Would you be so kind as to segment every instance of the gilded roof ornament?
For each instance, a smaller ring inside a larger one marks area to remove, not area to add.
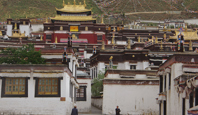
[[[41,34],[40,39],[40,41],[43,41],[43,36]]]
[[[86,7],[86,1],[84,0],[84,7]]]
[[[158,37],[156,35],[155,42],[156,43],[158,43]]]
[[[189,51],[193,51],[193,46],[191,45],[193,45],[191,40],[190,39],[189,46]]]
[[[76,1],[74,0],[74,7],[76,5]]]
[[[63,0],[63,8],[65,5],[65,1]]]
[[[131,49],[131,42],[129,38],[128,41],[127,49]]]
[[[105,43],[103,39],[102,44],[101,50],[105,50]]]
[[[140,35],[138,38],[138,42],[140,42]]]
[[[101,16],[101,24],[104,24],[103,16]]]

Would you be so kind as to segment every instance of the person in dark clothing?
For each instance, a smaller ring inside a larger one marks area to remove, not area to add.
[[[72,110],[71,115],[78,115],[78,110],[75,105],[74,108]]]
[[[115,109],[116,113],[116,115],[120,115],[120,111],[121,111],[117,105],[117,108]]]

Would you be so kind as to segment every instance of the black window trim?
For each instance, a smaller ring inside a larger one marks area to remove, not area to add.
[[[1,89],[2,87],[1,92],[1,97],[3,98],[16,97],[28,97],[28,79],[29,81],[30,77],[0,77],[1,80],[2,78],[2,85]],[[25,78],[25,94],[18,95],[14,94],[15,95],[9,94],[5,94],[5,79],[8,78]]]
[[[35,87],[35,97],[60,97],[61,95],[61,80],[63,80],[63,77],[57,77],[58,79],[58,94],[56,95],[39,95],[38,92],[38,83],[39,79],[38,81],[39,78],[42,79],[44,78],[42,77],[34,77],[34,80],[36,80]],[[45,77],[48,78],[52,78],[50,77]],[[53,76],[53,78],[54,78],[54,77]]]
[[[84,87],[84,97],[83,98],[81,97],[76,97],[76,101],[87,101],[87,95],[86,97],[87,90],[87,86],[79,86],[79,88],[82,87]],[[75,91],[75,93],[76,93],[76,92]]]

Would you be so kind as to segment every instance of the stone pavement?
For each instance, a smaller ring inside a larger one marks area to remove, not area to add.
[[[79,113],[79,115],[102,115],[102,110],[99,109],[93,106],[91,108],[91,113]]]

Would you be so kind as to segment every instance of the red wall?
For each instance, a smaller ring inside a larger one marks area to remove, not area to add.
[[[87,39],[88,41],[88,43],[93,44],[97,44],[97,35],[95,34],[79,34],[79,39]]]
[[[88,41],[88,43],[93,44],[97,44],[97,34],[80,34],[78,35],[79,39],[87,39]],[[57,42],[59,43],[61,38],[63,38],[67,39],[69,35],[69,34],[58,33],[54,33],[52,34],[52,38],[51,42],[54,43],[55,41],[56,36],[57,38]],[[102,39],[105,40],[106,45],[107,43],[106,36],[104,35],[103,34]],[[46,39],[46,35],[44,35],[45,37]]]
[[[57,37],[57,41],[59,44],[60,40],[60,39],[65,38],[63,39],[67,39],[69,35],[69,34],[58,33],[54,33],[52,36],[52,41],[50,42],[54,43],[55,41],[56,36]]]

